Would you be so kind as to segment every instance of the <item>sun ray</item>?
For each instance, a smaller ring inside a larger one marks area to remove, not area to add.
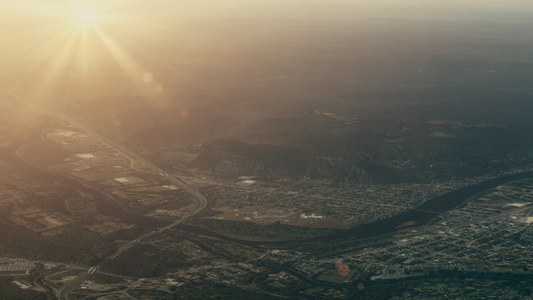
[[[48,67],[46,76],[44,76],[43,80],[37,86],[34,93],[32,99],[41,102],[45,101],[48,97],[53,91],[53,89],[57,87],[57,83],[60,79],[60,76],[62,72],[69,64],[73,55],[75,46],[76,45],[75,41],[77,37],[76,33],[70,36],[67,41],[64,42],[64,45],[60,51],[47,63]]]
[[[32,82],[32,88],[25,90],[24,94],[30,93],[27,98],[32,100],[34,105],[45,106],[49,103],[57,103],[67,95],[78,98],[102,94],[106,94],[106,90],[114,90],[122,80],[115,81],[109,80],[109,75],[119,70],[133,94],[153,97],[163,91],[163,85],[157,81],[157,74],[150,74],[150,80],[146,81],[149,71],[127,50],[127,46],[117,41],[113,36],[118,32],[126,32],[137,27],[141,35],[153,28],[142,22],[135,22],[136,18],[128,15],[128,10],[118,9],[122,5],[127,5],[128,1],[117,0],[109,1],[96,1],[70,0],[70,10],[65,8],[62,10],[55,6],[47,7],[40,5],[35,8],[29,8],[31,14],[42,14],[38,17],[51,21],[46,26],[36,29],[44,33],[34,43],[39,46],[28,56],[31,63],[28,82]],[[167,31],[171,28],[158,28],[158,30]],[[98,89],[90,89],[91,86],[98,86]],[[86,95],[77,91],[87,91]],[[107,14],[113,10],[116,14]]]
[[[148,91],[143,83],[141,79],[146,72],[146,69],[144,68],[110,37],[103,31],[97,26],[95,26],[94,30],[103,43],[106,48],[115,60],[119,65],[125,74],[134,85],[140,93],[141,92],[145,93]]]
[[[62,32],[54,34],[53,36],[47,36],[42,39],[48,41],[45,43],[39,43],[41,46],[28,55],[29,57],[39,62],[46,62],[56,54],[59,49],[65,46],[66,41],[70,40],[76,33],[78,30],[78,26],[73,24],[62,31]]]
[[[88,32],[87,28],[83,28],[81,32],[80,43],[79,41],[78,49],[77,72],[82,74],[82,76],[86,81],[87,75],[88,77],[89,65],[89,61],[88,36]]]

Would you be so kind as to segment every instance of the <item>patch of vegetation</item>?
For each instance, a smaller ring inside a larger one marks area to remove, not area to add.
[[[95,273],[90,276],[88,280],[89,280],[95,283],[102,284],[113,284],[124,283],[125,281],[120,277],[116,276],[112,276],[104,274]]]
[[[186,284],[176,288],[171,288],[171,293],[143,289],[141,290],[133,290],[129,291],[129,294],[135,297],[150,296],[150,299],[188,299],[209,299],[232,300],[246,300],[250,299],[261,300],[286,299],[281,297],[277,297],[273,295],[264,294],[254,291],[240,289],[234,286],[211,282],[206,282],[199,286],[192,284]]]
[[[164,276],[169,271],[190,267],[192,264],[183,253],[166,249],[159,249],[153,246],[144,244],[140,244],[127,250],[116,258],[105,261],[101,268],[103,271],[120,275],[132,277],[141,278]],[[141,264],[131,262],[143,262]]]
[[[32,290],[28,289],[25,290],[18,287],[12,282],[16,279],[13,277],[0,277],[0,299],[19,300],[46,300],[47,298],[46,294]]]
[[[15,225],[5,220],[0,219],[0,254],[15,257],[22,257],[35,260],[47,260],[68,263],[73,263],[85,265],[91,265],[114,251],[113,242],[116,239],[128,239],[132,236],[138,236],[139,232],[137,228],[127,229],[120,230],[108,236],[102,236],[94,232],[83,228],[81,225],[73,224],[63,233],[50,237],[45,237],[34,232]]]
[[[278,222],[267,225],[260,225],[248,222],[213,220],[203,220],[196,224],[210,230],[232,238],[254,241],[270,241],[293,240],[305,239],[315,237],[323,236],[336,233],[342,231],[338,229],[318,228],[313,228],[293,226],[283,225]]]

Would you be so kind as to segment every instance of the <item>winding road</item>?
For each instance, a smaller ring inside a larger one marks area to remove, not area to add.
[[[83,124],[70,118],[47,109],[26,103],[23,99],[14,93],[15,88],[12,88],[8,94],[21,103],[28,109],[43,115],[49,116],[53,118],[67,123],[73,127],[93,138],[110,148],[116,151],[129,160],[131,169],[144,173],[158,174],[174,185],[182,189],[191,195],[195,198],[194,208],[192,211],[169,225],[156,231],[151,232],[138,237],[132,241],[129,241],[117,249],[114,254],[109,255],[101,264],[91,267],[87,272],[83,272],[63,286],[57,293],[57,299],[69,299],[69,293],[81,285],[87,279],[89,272],[94,273],[105,260],[115,258],[128,249],[140,242],[147,239],[153,235],[168,230],[201,213],[207,207],[208,201],[199,191],[191,187],[182,180],[169,174],[165,171],[136,153],[126,148],[94,131]]]
[[[533,178],[533,170],[507,175],[491,179],[458,189],[425,202],[421,205],[391,218],[360,226],[334,234],[303,240],[292,240],[265,242],[240,241],[217,235],[217,237],[242,243],[251,243],[259,245],[275,244],[279,246],[308,243],[322,243],[333,242],[350,239],[362,239],[395,232],[413,226],[419,227],[428,223],[440,214],[450,210],[467,201],[470,197],[503,184],[514,181]],[[182,189],[194,197],[194,208],[188,213],[169,225],[150,232],[125,243],[114,252],[103,260],[115,258],[128,249],[152,236],[163,232],[181,224],[187,220],[196,216],[207,208],[208,200],[196,189],[190,186],[178,177],[171,176],[162,169],[130,150],[106,138],[82,124],[69,118],[54,112],[27,104],[15,94],[11,93],[13,97],[22,103],[29,109],[65,122],[118,152],[129,160],[131,168],[139,172],[154,174],[161,176],[176,186]],[[57,293],[57,299],[69,299],[69,294],[87,279],[90,274],[98,271],[100,264],[92,267],[86,272],[82,272],[75,278],[64,285]],[[202,230],[188,225],[188,230],[192,232]],[[203,234],[212,236],[217,233],[203,232]]]

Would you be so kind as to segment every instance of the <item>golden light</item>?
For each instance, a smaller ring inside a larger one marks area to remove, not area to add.
[[[91,25],[94,21],[96,17],[95,13],[87,9],[84,9],[75,14],[75,18],[79,24],[84,25],[84,26]]]
[[[38,27],[29,27],[28,32],[35,36],[34,47],[27,47],[29,53],[25,56],[28,60],[28,78],[31,78],[31,89],[27,89],[28,96],[37,106],[58,99],[57,95],[67,95],[66,98],[86,97],[85,92],[91,95],[107,93],[107,89],[115,91],[117,82],[128,87],[123,90],[151,97],[163,92],[163,85],[156,80],[157,76],[149,71],[129,50],[127,41],[135,37],[135,31],[153,29],[137,19],[137,11],[132,9],[131,0],[63,0],[53,1],[53,6],[34,0],[35,5],[10,4],[10,14],[24,16],[34,24],[36,20],[45,25]],[[119,80],[107,80],[115,75]]]

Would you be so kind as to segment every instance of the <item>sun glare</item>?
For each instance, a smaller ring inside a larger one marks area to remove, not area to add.
[[[63,75],[68,74],[69,80],[74,81],[78,80],[80,84],[99,78],[102,66],[112,65],[108,62],[112,59],[138,92],[150,94],[163,92],[163,87],[151,73],[116,40],[109,29],[126,24],[130,27],[141,25],[132,21],[125,22],[122,14],[116,12],[123,12],[119,8],[127,2],[126,0],[69,0],[71,5],[52,7],[42,4],[32,11],[38,11],[44,17],[58,20],[54,24],[60,30],[55,33],[50,33],[47,39],[30,55],[36,62],[34,68],[43,74],[42,78],[39,78],[33,93],[32,98],[42,101],[49,98],[55,91],[61,89],[60,80],[65,79]]]
[[[96,17],[94,13],[89,10],[81,10],[83,11],[79,11],[75,16],[75,18],[79,24],[84,25],[89,25],[93,23],[95,18]]]

